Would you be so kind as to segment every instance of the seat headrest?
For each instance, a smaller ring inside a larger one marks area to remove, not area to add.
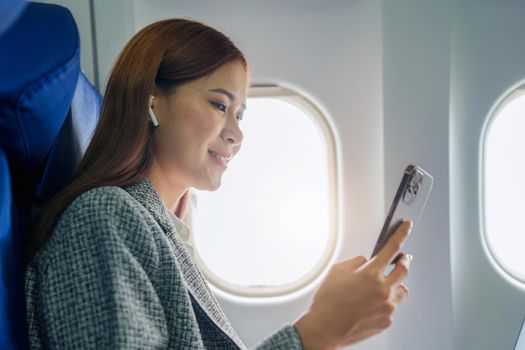
[[[37,185],[36,196],[37,203],[43,203],[49,200],[57,194],[60,190],[72,180],[76,168],[88,146],[97,124],[99,117],[102,101],[102,97],[81,71],[78,81],[70,110],[64,123],[50,151],[41,180]]]
[[[26,4],[26,0],[4,0],[0,2],[0,35],[9,28],[9,27],[18,17],[24,8]]]
[[[21,171],[33,171],[41,166],[53,143],[63,123],[69,109],[80,71],[79,44],[79,34],[74,20],[71,14],[66,8],[51,4],[29,3],[18,19],[0,38],[0,124],[0,146],[5,152],[14,173]]]

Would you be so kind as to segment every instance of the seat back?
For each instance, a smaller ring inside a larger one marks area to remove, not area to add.
[[[55,195],[62,187],[70,181],[75,168],[83,154],[98,119],[101,97],[81,72],[79,52],[80,48],[78,31],[71,13],[66,9],[56,5],[30,2],[0,37],[0,268],[0,349],[27,349],[27,331],[25,315],[25,301],[23,284],[22,249],[25,234],[40,206]]]
[[[0,349],[27,349],[27,334],[26,330],[23,279],[23,271],[20,264],[12,263],[18,259],[21,248],[21,236],[13,234],[17,231],[17,222],[12,197],[9,166],[4,152],[0,148],[0,272],[1,276],[0,285]]]
[[[26,5],[26,0],[4,0],[0,2],[0,35],[7,30],[23,11]]]

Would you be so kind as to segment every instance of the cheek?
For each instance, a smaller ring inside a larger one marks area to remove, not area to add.
[[[214,143],[218,137],[220,137],[223,126],[220,117],[208,114],[209,115],[201,115],[193,119],[191,134],[192,137],[199,140],[201,142],[207,144]]]
[[[223,117],[212,112],[204,105],[194,105],[184,108],[178,108],[176,117],[175,114],[163,130],[161,140],[164,145],[168,145],[167,150],[178,154],[176,158],[190,158],[194,161],[198,159],[206,154],[210,144],[214,144],[221,133],[223,126]]]
[[[240,144],[238,145],[233,147],[233,154],[235,155],[240,151],[241,147],[242,144]]]
[[[210,125],[204,128],[201,128],[200,133],[202,137],[202,141],[208,145],[215,143],[216,139],[220,137],[221,129],[221,128],[216,125]]]

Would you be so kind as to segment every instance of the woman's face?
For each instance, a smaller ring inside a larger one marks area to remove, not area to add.
[[[192,187],[203,190],[216,190],[220,186],[222,176],[231,158],[239,151],[243,137],[239,124],[245,109],[246,98],[248,86],[248,75],[245,67],[239,60],[225,64],[209,75],[182,85],[169,95],[158,94],[153,104],[153,109],[160,125],[154,130],[154,158],[161,177],[171,185],[184,188]]]

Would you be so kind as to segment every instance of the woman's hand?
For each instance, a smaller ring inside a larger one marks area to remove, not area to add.
[[[316,349],[333,349],[352,344],[376,334],[388,328],[392,322],[391,317],[395,309],[408,295],[408,288],[401,283],[407,276],[411,259],[411,255],[403,255],[389,274],[385,276],[385,270],[399,252],[411,229],[412,223],[406,220],[394,233],[380,252],[373,258],[369,260],[363,257],[359,257],[341,262],[332,267],[327,277],[315,295],[309,310],[294,325],[300,335],[305,350]]]

